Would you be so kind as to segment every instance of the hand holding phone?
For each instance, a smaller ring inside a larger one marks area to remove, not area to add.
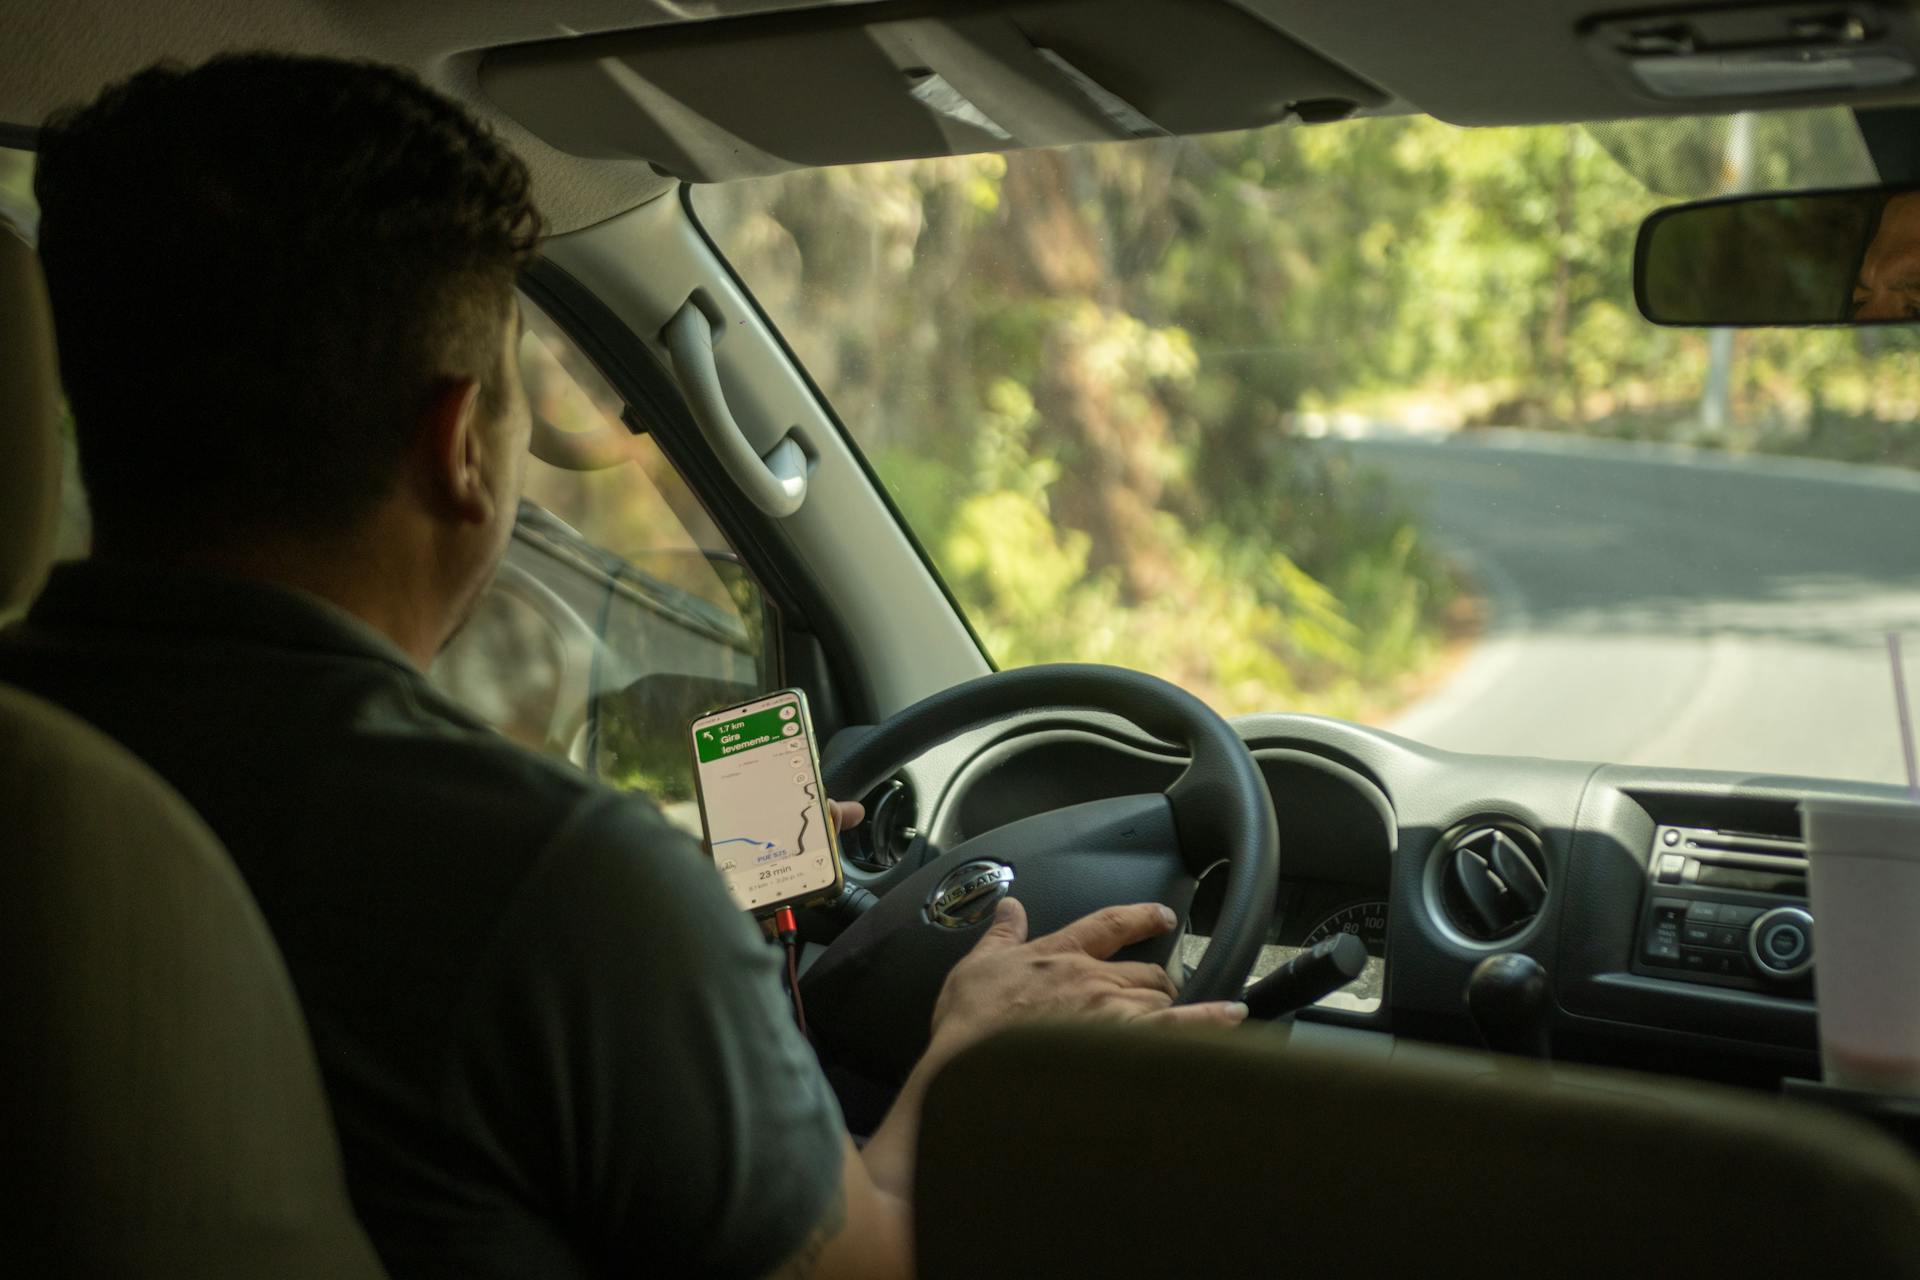
[[[691,729],[697,795],[709,852],[736,903],[756,916],[769,916],[778,909],[838,893],[843,879],[835,826],[822,793],[816,747],[804,692],[790,688],[696,718]]]

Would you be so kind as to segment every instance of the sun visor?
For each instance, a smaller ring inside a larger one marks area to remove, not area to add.
[[[1253,127],[1295,118],[1317,123],[1386,104],[1388,96],[1235,6],[1215,0],[1056,0],[991,6],[874,5],[664,26],[492,50],[480,64],[482,90],[521,125],[561,151],[588,158],[648,160],[667,173],[698,182],[762,175],[796,168]]]

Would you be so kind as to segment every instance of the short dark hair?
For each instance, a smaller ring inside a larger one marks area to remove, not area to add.
[[[504,325],[511,317],[516,274],[532,257],[542,230],[524,164],[468,113],[400,68],[327,58],[248,54],[221,56],[193,70],[158,65],[108,89],[89,106],[53,117],[40,132],[35,188],[41,209],[39,241],[96,534],[104,540],[207,542],[272,532],[342,532],[392,488],[437,376],[475,376],[497,404]]]

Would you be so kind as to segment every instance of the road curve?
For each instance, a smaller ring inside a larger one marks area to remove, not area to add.
[[[1477,576],[1493,607],[1488,634],[1448,683],[1383,726],[1397,733],[1452,750],[1898,782],[1904,779],[1884,636],[1889,629],[1906,633],[1908,687],[1920,686],[1920,473],[1781,459],[1734,459],[1679,450],[1490,431],[1435,441],[1378,438],[1324,443],[1394,477],[1433,533]]]

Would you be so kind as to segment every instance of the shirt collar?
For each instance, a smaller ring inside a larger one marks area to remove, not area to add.
[[[128,565],[91,560],[57,565],[28,615],[28,625],[53,629],[135,629],[144,633],[247,640],[278,647],[328,652],[378,660],[418,677],[421,673],[401,648],[364,621],[329,601],[293,587],[184,569]]]

